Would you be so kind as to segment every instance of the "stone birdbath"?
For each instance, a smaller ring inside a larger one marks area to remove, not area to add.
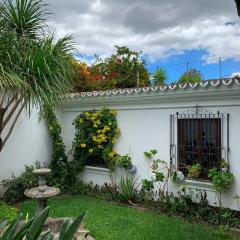
[[[37,175],[38,179],[38,184],[39,186],[34,188],[25,190],[24,194],[28,197],[32,198],[37,200],[37,206],[36,215],[37,215],[47,207],[47,201],[49,197],[55,196],[59,194],[60,190],[59,189],[54,187],[50,187],[46,185],[46,175],[50,173],[52,169],[45,168],[41,168],[39,169],[35,169],[33,172]],[[51,231],[54,235],[54,239],[52,240],[58,240],[61,227],[62,226],[65,219],[63,218],[48,218],[44,226],[44,228],[42,234],[47,233],[45,232]],[[81,225],[75,234],[73,239],[76,240],[94,240],[90,235],[89,231],[84,229]]]
[[[38,184],[39,186],[34,188],[25,190],[24,194],[28,197],[31,198],[33,198],[37,200],[37,207],[36,214],[38,214],[42,211],[47,207],[47,201],[49,197],[55,196],[59,194],[60,192],[60,190],[59,189],[54,187],[50,187],[46,185],[46,175],[51,172],[51,169],[47,168],[39,168],[41,169],[37,169],[33,170],[33,173],[37,175],[38,179]]]

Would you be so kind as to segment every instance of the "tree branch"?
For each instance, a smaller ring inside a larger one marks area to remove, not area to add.
[[[10,136],[13,130],[20,115],[25,106],[25,101],[23,105],[22,103],[22,105],[14,119],[9,129],[8,133],[4,139],[2,139],[4,140],[0,139],[0,152],[1,152],[6,143]]]
[[[2,108],[4,101],[6,93],[6,90],[5,90],[3,95],[2,98],[1,102],[0,103],[0,108]]]
[[[8,115],[7,116],[4,120],[2,124],[2,130],[4,129],[11,118],[15,112],[17,108],[21,102],[23,98],[24,97],[20,97],[12,108]],[[24,103],[23,106],[25,105]]]
[[[236,5],[238,14],[239,18],[240,16],[240,0],[235,0]]]

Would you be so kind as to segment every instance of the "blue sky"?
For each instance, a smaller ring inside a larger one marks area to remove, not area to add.
[[[154,62],[146,61],[149,72],[154,72],[158,68],[163,68],[167,71],[168,75],[168,82],[171,82],[179,79],[179,78],[187,69],[187,62],[189,62],[189,69],[194,68],[198,70],[202,73],[204,79],[215,79],[219,78],[220,74],[220,70],[219,57],[211,58],[217,63],[207,63],[203,58],[206,54],[206,50],[189,50],[184,52],[186,53],[178,55],[174,55],[163,60],[158,60]],[[240,72],[240,61],[232,59],[222,59],[221,67],[221,71],[222,77],[226,77],[231,76],[232,73],[236,72]]]

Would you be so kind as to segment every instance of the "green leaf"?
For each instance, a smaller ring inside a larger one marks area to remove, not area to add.
[[[156,155],[158,151],[155,149],[149,151],[154,155]]]
[[[23,238],[25,235],[27,231],[31,225],[33,223],[34,219],[32,219],[28,221],[17,233],[14,238],[14,240],[19,240],[23,239]]]
[[[3,231],[6,226],[7,226],[8,222],[6,219],[5,221],[3,221],[0,225],[0,233]]]
[[[64,234],[64,236],[61,236],[61,239],[67,240],[71,240],[72,239],[74,234],[77,230],[79,227],[79,226],[83,220],[85,216],[85,213],[81,214],[78,218],[77,217],[74,221]]]
[[[47,207],[35,218],[33,222],[29,228],[27,232],[27,239],[31,238],[32,239],[37,239],[41,233],[42,231],[43,226],[48,216],[50,208],[48,207]]]
[[[51,240],[55,237],[53,235],[50,231],[46,233],[39,239],[42,240]]]
[[[7,229],[4,233],[2,237],[3,237],[4,240],[10,240],[14,238],[15,233],[17,229],[17,227],[21,219],[22,214],[20,214],[14,221]]]
[[[64,240],[64,235],[65,233],[68,229],[70,225],[70,219],[65,219],[60,231],[59,238],[59,240]]]
[[[147,158],[151,158],[152,157],[152,153],[150,152],[144,152],[144,154]]]

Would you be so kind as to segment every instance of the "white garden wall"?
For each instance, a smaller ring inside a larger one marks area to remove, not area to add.
[[[122,133],[116,145],[116,150],[121,154],[126,154],[130,151],[133,159],[133,163],[138,168],[135,177],[139,177],[139,179],[150,178],[150,172],[148,168],[147,160],[143,157],[143,152],[152,149],[158,149],[160,158],[166,161],[170,164],[170,115],[178,112],[182,112],[192,108],[197,105],[207,109],[210,112],[221,112],[230,114],[230,128],[229,132],[230,142],[230,171],[234,172],[235,181],[231,188],[223,194],[223,201],[225,206],[230,208],[237,209],[237,204],[233,198],[235,195],[240,193],[240,169],[239,158],[240,126],[239,122],[240,116],[240,86],[237,80],[209,82],[203,84],[187,85],[175,85],[163,87],[112,91],[89,93],[70,95],[68,99],[64,100],[61,106],[61,118],[63,126],[63,136],[68,150],[70,150],[74,136],[74,129],[72,122],[82,111],[95,109],[98,110],[104,107],[114,108],[118,110],[118,123]],[[87,167],[82,176],[84,182],[92,182],[95,184],[102,184],[106,181],[110,181],[107,170],[97,169]],[[192,188],[197,187],[208,191],[209,196],[209,200],[213,205],[216,199],[213,188],[211,184],[192,181],[186,181],[183,183]],[[179,186],[177,184],[170,182],[169,190],[175,192],[179,190]]]
[[[22,112],[12,134],[7,143],[0,154],[0,181],[4,179],[9,178],[13,174],[17,175],[23,171],[25,165],[30,165],[38,160],[42,163],[46,163],[50,161],[51,147],[47,127],[43,121],[39,121],[38,111],[35,108],[31,113],[30,117],[28,111]]]

